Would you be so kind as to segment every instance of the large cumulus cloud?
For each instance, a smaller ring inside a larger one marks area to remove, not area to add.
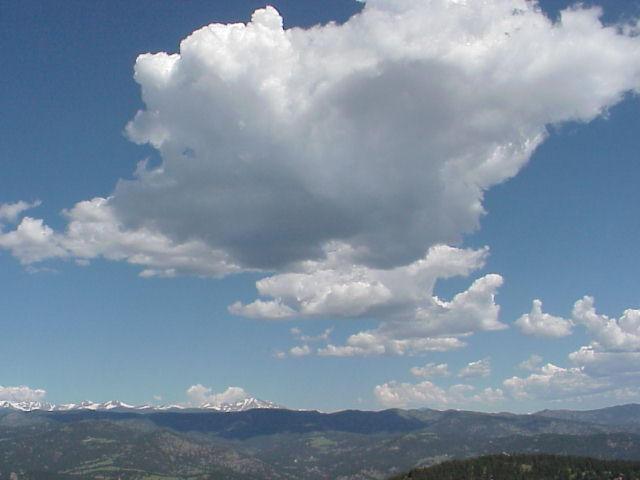
[[[163,158],[158,169],[140,171],[136,180],[120,182],[111,203],[129,226],[152,226],[181,241],[196,237],[231,254],[243,267],[280,268],[294,261],[320,257],[327,242],[338,240],[360,248],[362,262],[379,266],[399,265],[419,258],[431,244],[455,242],[478,226],[484,191],[516,174],[545,135],[545,125],[570,120],[588,121],[619,100],[624,91],[639,87],[639,41],[599,24],[597,8],[564,11],[560,23],[554,25],[530,1],[502,0],[481,3],[440,0],[372,1],[346,24],[284,31],[279,14],[271,7],[257,11],[248,24],[206,26],[182,41],[179,54],[158,53],[139,56],[134,77],[141,86],[145,107],[126,128],[134,142],[153,144]]]
[[[545,135],[547,125],[570,120],[590,121],[640,84],[640,40],[629,30],[601,25],[598,8],[564,10],[558,23],[551,22],[534,3],[523,0],[494,0],[480,3],[448,0],[369,0],[361,13],[341,25],[332,24],[306,29],[283,29],[281,16],[272,8],[259,9],[247,24],[210,24],[181,41],[179,53],[142,54],[135,64],[135,79],[140,85],[145,106],[126,127],[132,141],[151,144],[160,153],[161,163],[156,169],[141,164],[133,180],[119,181],[112,196],[101,205],[118,229],[117,242],[127,243],[127,253],[114,256],[145,265],[147,245],[129,241],[142,231],[165,246],[166,255],[153,255],[146,274],[187,273],[222,275],[242,269],[284,269],[298,261],[322,258],[330,242],[346,243],[358,251],[357,263],[384,268],[415,262],[432,244],[458,242],[463,234],[478,228],[484,191],[518,173]],[[42,225],[32,222],[21,227],[44,232],[48,242],[58,242],[58,248],[33,250],[16,248],[17,239],[5,239],[2,244],[27,263],[76,254]],[[96,238],[91,255],[113,257],[113,239]],[[191,261],[173,261],[173,255],[195,246]]]

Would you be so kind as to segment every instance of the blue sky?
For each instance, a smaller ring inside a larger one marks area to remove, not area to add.
[[[640,13],[640,2],[592,1],[550,28],[535,9],[506,20],[499,16],[524,2],[495,0],[472,26],[453,2],[403,2],[394,21],[388,1],[375,0],[364,7],[370,23],[348,20],[364,6],[353,0],[273,2],[288,29],[336,21],[352,27],[319,30],[313,47],[308,30],[299,30],[292,58],[269,10],[253,22],[265,26],[247,45],[201,36],[179,68],[185,83],[162,84],[161,63],[139,61],[136,81],[132,75],[137,56],[147,52],[177,52],[181,40],[208,23],[249,22],[261,2],[64,2],[27,2],[0,5],[4,73],[0,78],[0,205],[40,201],[33,209],[0,215],[0,398],[15,398],[15,386],[46,390],[32,397],[54,402],[118,398],[130,403],[198,401],[185,392],[191,385],[205,385],[208,399],[232,386],[291,407],[328,410],[395,406],[527,411],[556,406],[586,408],[640,400],[640,336],[637,239],[640,233],[640,208],[637,200],[639,132],[640,50],[636,26],[606,35],[589,6],[601,5],[604,25],[629,25]],[[440,252],[436,283],[414,283],[404,268],[441,243],[456,248]],[[332,86],[321,103],[296,83],[259,83],[299,77],[301,83],[312,80]],[[553,316],[534,319],[535,332],[513,322],[531,310],[534,298]],[[455,305],[441,305],[482,278],[477,305],[465,296]],[[555,19],[571,1],[539,2],[546,15]],[[43,221],[34,236],[13,234],[26,218]],[[282,100],[297,119],[284,139],[288,116],[278,108]],[[96,231],[86,220],[89,210],[106,218]],[[574,309],[574,303],[586,295],[594,297],[597,314],[584,302]],[[449,46],[474,33],[477,37],[457,50]],[[474,163],[497,153],[504,156],[487,166]],[[125,128],[139,110],[162,114],[139,118]],[[98,197],[111,197],[106,203],[74,205]],[[136,164],[148,158],[147,169],[135,177]],[[55,234],[38,241],[45,223]],[[534,355],[541,357],[526,368],[517,366]],[[495,26],[501,20],[507,32],[496,37]],[[461,267],[467,276],[446,276]],[[66,230],[71,224],[80,229],[75,237]],[[117,224],[118,236],[103,233]],[[427,292],[417,300],[406,292]],[[409,41],[422,42],[417,54]],[[305,98],[312,107],[300,114]]]

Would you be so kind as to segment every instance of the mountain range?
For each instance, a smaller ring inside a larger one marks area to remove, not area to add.
[[[204,410],[224,412],[234,412],[255,409],[281,409],[286,408],[273,402],[250,397],[233,403],[206,403],[196,406],[179,404],[167,405],[153,405],[149,404],[139,405],[132,405],[116,400],[98,403],[90,401],[83,401],[78,403],[60,404],[59,405],[45,402],[33,401],[0,401],[0,408],[25,412],[36,411],[57,412],[86,410],[91,411],[97,411],[138,412],[143,413],[163,411],[191,411]]]
[[[143,409],[108,401],[99,408],[35,409],[25,411],[11,407],[0,408],[0,480],[14,473],[21,479],[77,480],[86,478],[121,479],[216,479],[291,480],[295,479],[382,480],[418,467],[427,467],[444,461],[506,452],[532,454],[548,453],[620,460],[640,460],[640,405],[631,404],[590,411],[547,410],[532,414],[490,413],[450,410],[402,410],[364,411],[350,410],[332,413],[265,408],[226,412],[212,409]]]

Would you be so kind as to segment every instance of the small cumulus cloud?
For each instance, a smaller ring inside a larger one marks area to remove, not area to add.
[[[532,354],[525,360],[518,364],[518,368],[522,370],[533,371],[538,370],[543,361],[543,357],[536,354]]]
[[[481,377],[488,377],[491,373],[491,365],[490,358],[485,358],[480,360],[469,363],[458,372],[458,377],[462,378]]]
[[[623,312],[622,316],[617,319],[596,313],[594,297],[586,296],[574,304],[572,314],[574,322],[585,327],[587,331],[594,339],[593,347],[599,350],[613,352],[629,352],[640,351],[640,309],[628,309]]]
[[[203,386],[202,384],[197,384],[188,388],[186,392],[190,406],[199,407],[204,405],[215,406],[220,406],[224,404],[233,403],[243,400],[249,397],[249,395],[242,387],[232,386],[223,391],[218,393],[214,392],[212,388]]]
[[[523,315],[514,322],[524,334],[542,337],[553,338],[558,338],[567,336],[571,334],[573,325],[572,321],[563,318],[550,315],[542,312],[542,302],[536,298],[533,303],[531,312]]]
[[[312,352],[311,348],[307,345],[303,345],[299,346],[296,346],[292,347],[289,351],[289,355],[293,357],[298,357],[307,356],[311,354]]]
[[[412,367],[410,370],[411,374],[417,377],[431,378],[436,377],[446,377],[450,375],[447,364],[445,363],[438,364],[431,362],[419,367]]]

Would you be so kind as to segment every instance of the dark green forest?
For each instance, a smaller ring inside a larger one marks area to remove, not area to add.
[[[431,467],[413,470],[406,474],[395,477],[393,480],[549,480],[640,480],[640,462],[617,461],[567,456],[545,455],[514,455],[502,454],[479,457],[472,459],[448,461]]]

